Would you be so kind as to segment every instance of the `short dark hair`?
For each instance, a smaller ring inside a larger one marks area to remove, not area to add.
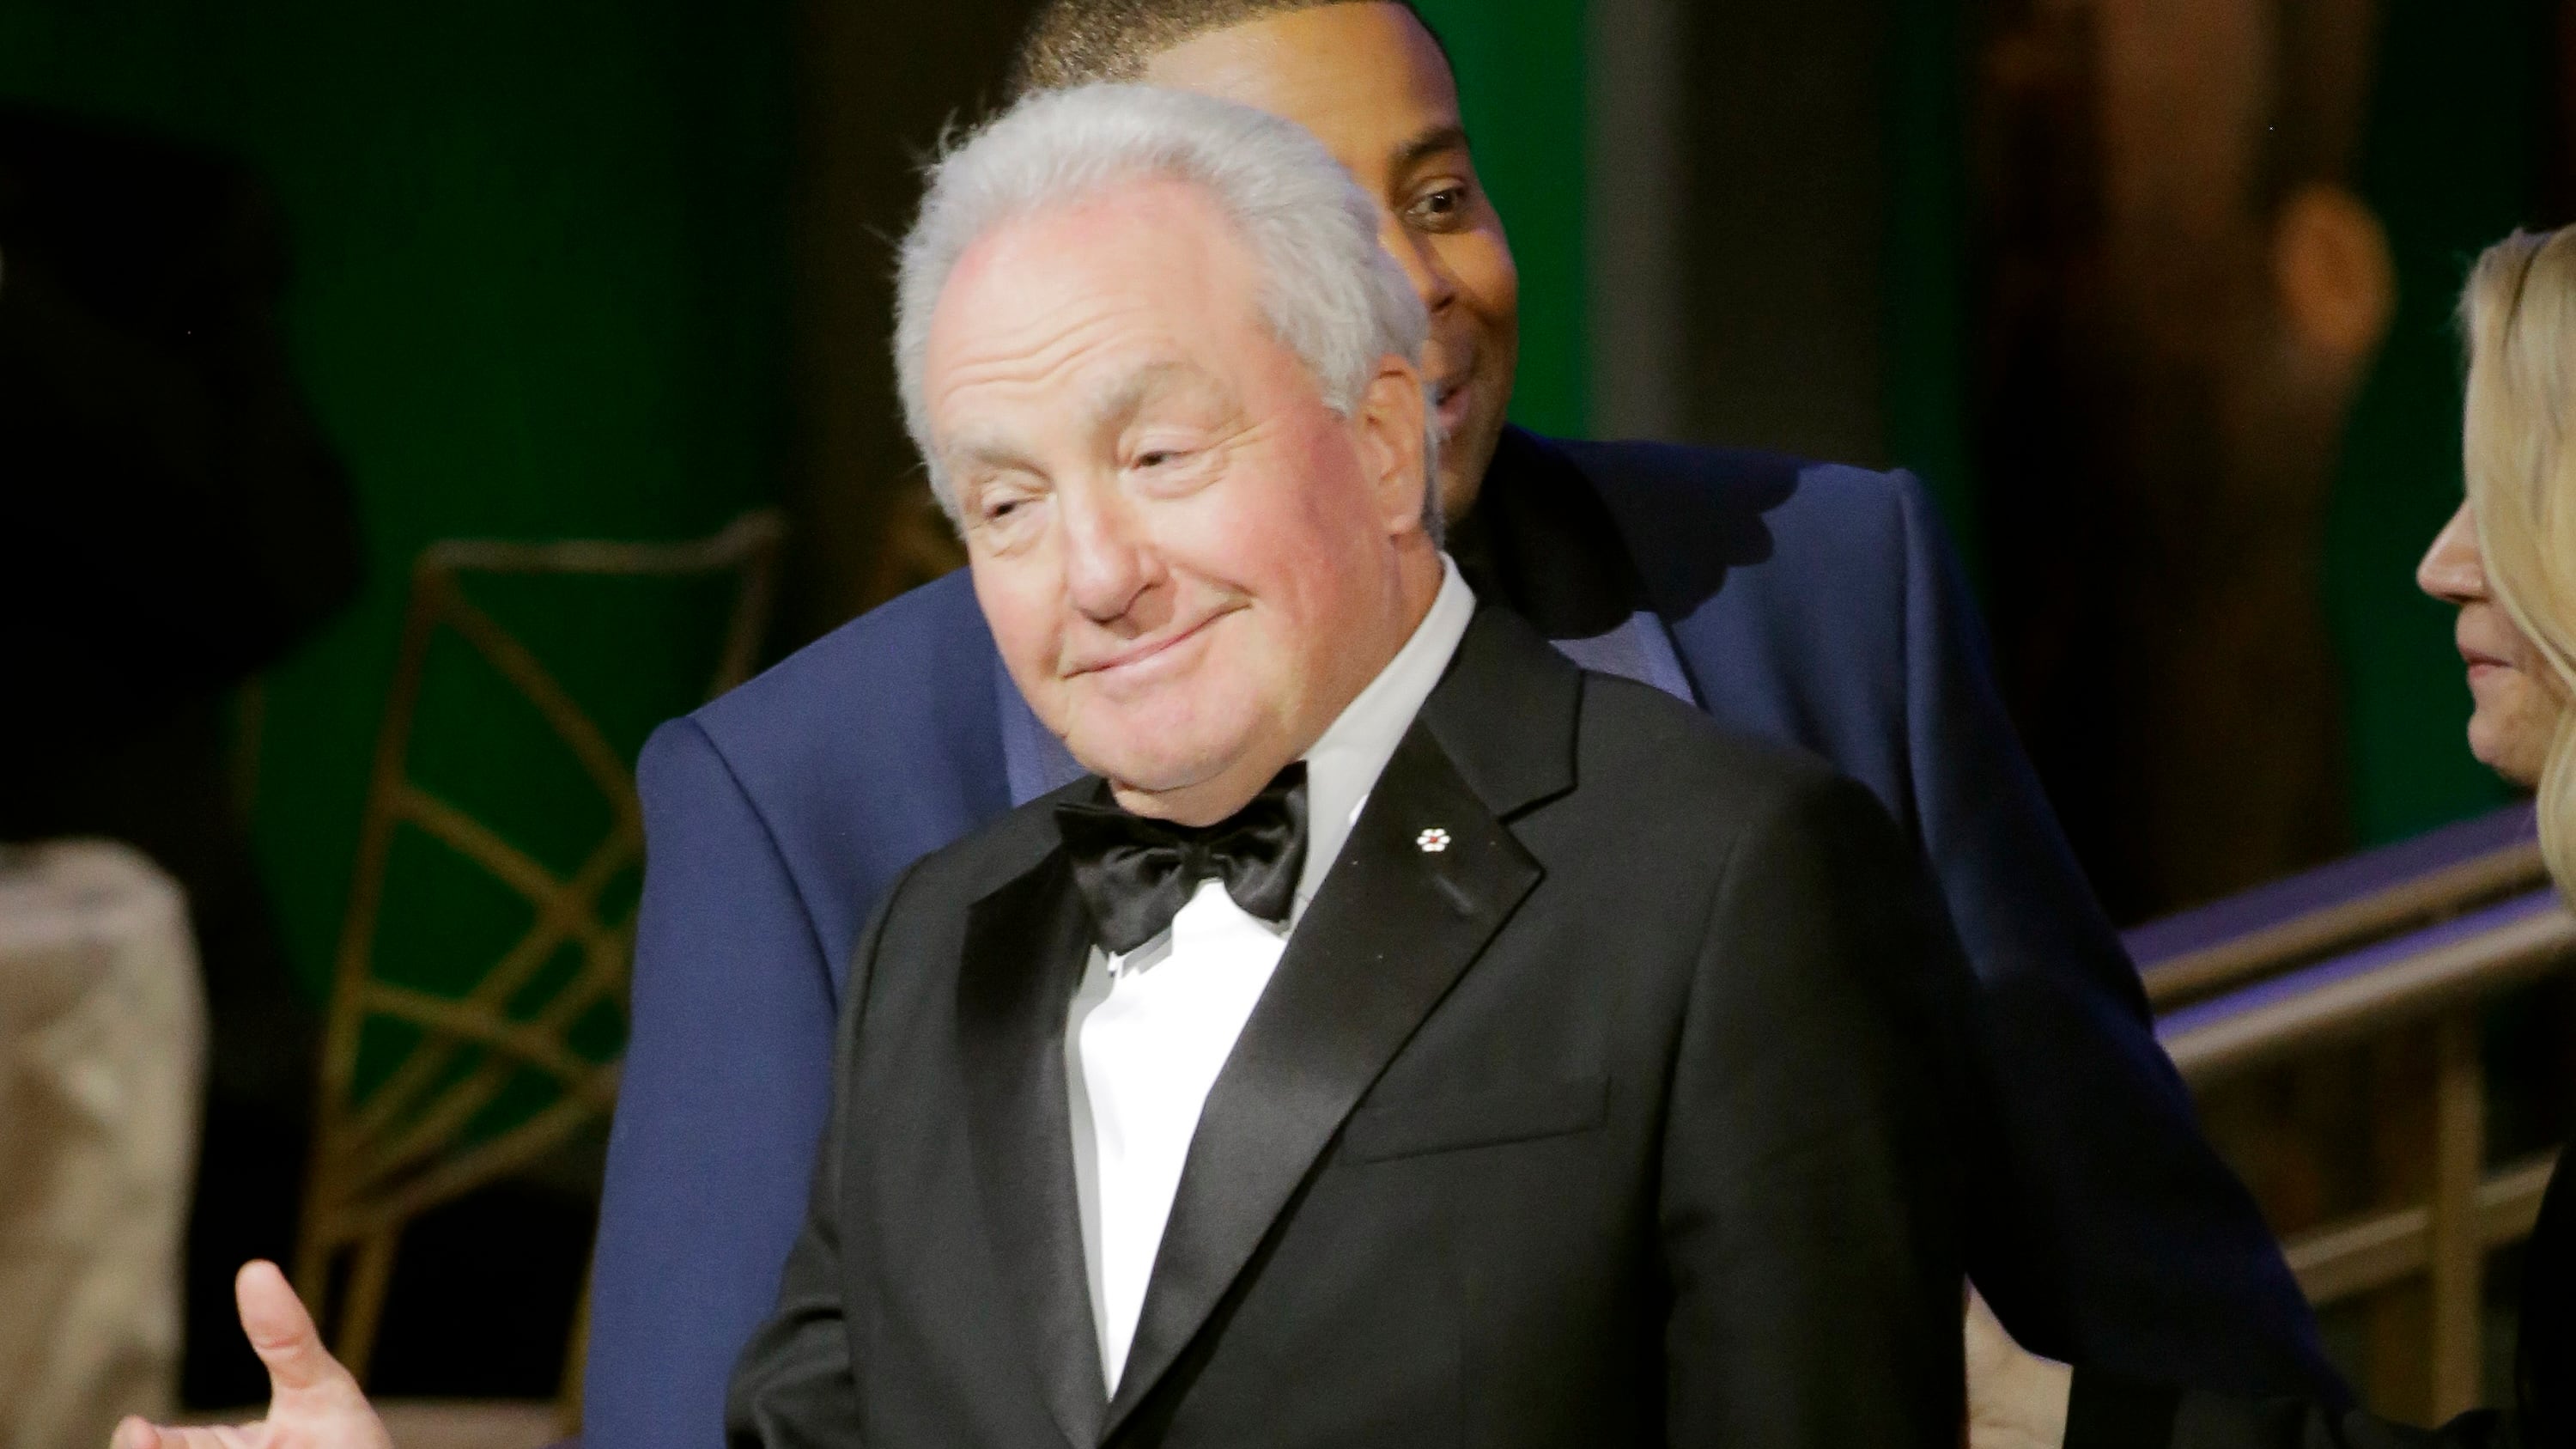
[[[1136,80],[1150,57],[1200,35],[1256,20],[1360,0],[1043,0],[1017,47],[1010,70],[1009,88],[1012,98],[1092,82]],[[1399,5],[1414,17],[1447,58],[1445,44],[1411,0],[1383,0]]]

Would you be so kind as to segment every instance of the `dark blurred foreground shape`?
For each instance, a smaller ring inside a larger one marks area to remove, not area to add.
[[[0,657],[9,660],[11,705],[0,713],[0,840],[102,835],[138,846],[184,887],[202,959],[211,1026],[211,1071],[188,1255],[188,1397],[249,1400],[265,1386],[230,1320],[230,1274],[245,1257],[289,1253],[308,1122],[315,1025],[286,964],[231,783],[228,742],[230,692],[311,634],[355,595],[363,559],[349,486],[290,373],[277,310],[287,274],[283,237],[266,191],[242,168],[208,153],[19,106],[0,104]]]

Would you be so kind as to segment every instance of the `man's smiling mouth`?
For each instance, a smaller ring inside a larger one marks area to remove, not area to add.
[[[1164,656],[1176,647],[1200,636],[1215,622],[1235,610],[1223,608],[1208,613],[1181,631],[1153,640],[1136,643],[1113,654],[1078,663],[1064,674],[1069,679],[1092,675],[1115,675],[1133,672]]]

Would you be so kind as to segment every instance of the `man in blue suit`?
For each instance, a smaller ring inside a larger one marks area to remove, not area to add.
[[[1372,0],[1052,0],[1031,31],[1020,65],[1025,87],[1136,77],[1241,99],[1308,125],[1385,205],[1385,239],[1421,289],[1434,329],[1426,365],[1447,438],[1440,479],[1455,554],[1481,597],[1507,602],[1584,666],[1650,682],[1735,727],[1814,750],[1869,787],[1921,843],[1979,979],[1989,1106],[1973,1168],[1982,1184],[1971,1270],[2002,1319],[2033,1350],[2158,1380],[2343,1399],[2297,1289],[2246,1194],[2198,1135],[2186,1091],[2154,1041],[2137,977],[2067,853],[1987,678],[1975,622],[1929,503],[1911,478],[1750,453],[1546,440],[1503,425],[1516,343],[1516,281],[1499,221],[1475,181],[1446,57],[1409,7]],[[651,740],[639,771],[651,849],[637,945],[632,1034],[595,1264],[586,1433],[594,1443],[700,1449],[718,1440],[731,1361],[768,1308],[798,1224],[829,1094],[834,1021],[847,960],[866,915],[903,866],[1079,773],[1006,678],[962,571],[872,611]]]

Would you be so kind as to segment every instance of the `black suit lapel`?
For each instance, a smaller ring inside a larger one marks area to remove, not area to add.
[[[1127,1361],[1103,1431],[1114,1433],[1202,1328],[1359,1099],[1540,878],[1539,868],[1502,822],[1513,810],[1568,787],[1578,674],[1519,622],[1486,610],[1472,626],[1442,684],[1397,749],[1214,1085],[1192,1141]]]
[[[1067,1013],[1091,944],[1091,929],[1061,851],[1052,851],[1039,865],[976,903],[969,918],[959,980],[958,1018],[971,1142],[987,1229],[1002,1276],[1019,1301],[1035,1368],[1049,1409],[1073,1446],[1086,1449],[1096,1443],[1106,1398],[1090,1300],[1073,1164],[1063,1042]]]

